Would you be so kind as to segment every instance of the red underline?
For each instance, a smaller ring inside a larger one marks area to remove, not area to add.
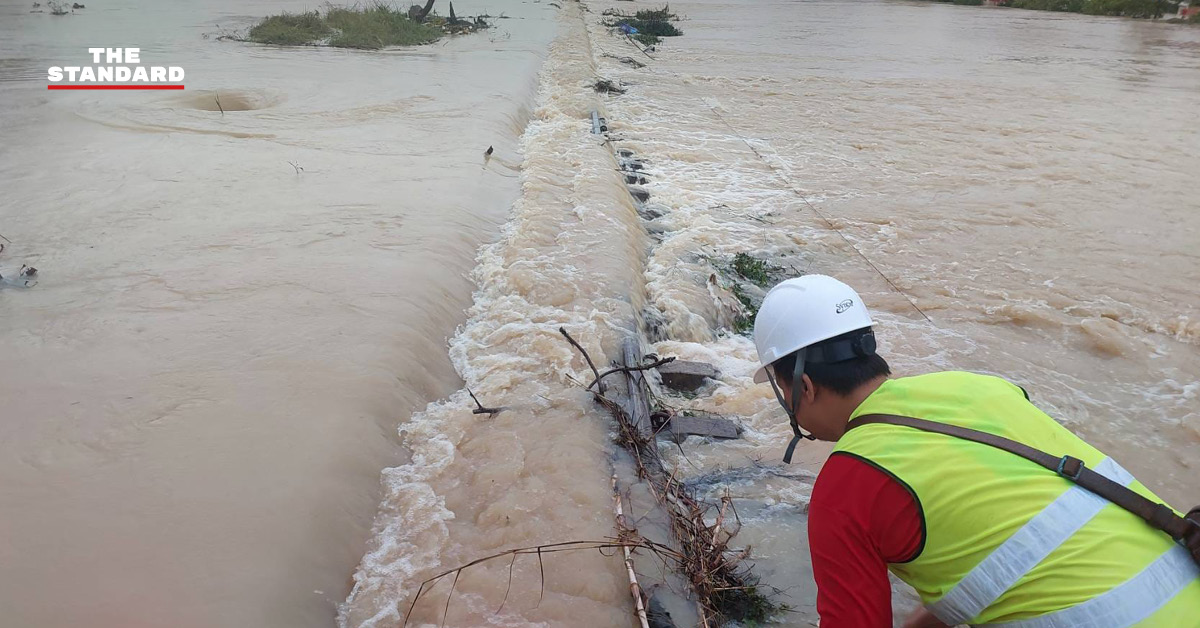
[[[46,86],[50,90],[183,90],[185,85],[106,85],[100,84],[78,85],[64,85],[52,84]]]

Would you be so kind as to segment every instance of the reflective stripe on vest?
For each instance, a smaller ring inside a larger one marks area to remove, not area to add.
[[[927,608],[942,622],[952,626],[964,624],[981,613],[1029,571],[1109,504],[1106,500],[1079,486],[1072,486],[1035,516],[975,567],[947,593]],[[1093,470],[1125,487],[1133,481],[1133,476],[1110,458],[1106,458]]]
[[[1084,603],[1045,615],[1023,620],[985,625],[991,628],[1124,628],[1145,620],[1162,607],[1200,575],[1200,569],[1185,548],[1177,545],[1166,552],[1134,577],[1111,590]]]
[[[942,598],[929,606],[929,611],[949,626],[964,624],[984,611],[1034,567],[1100,512],[1110,502],[1079,486],[1072,486],[1029,521],[974,568]],[[1147,617],[1160,608],[1200,573],[1187,551],[1180,547],[1174,547],[1133,578],[1096,598],[1070,608],[1027,620],[988,625],[1009,628],[1052,628],[1082,626],[1108,627],[1129,625]],[[1105,458],[1093,470],[1125,487],[1134,481],[1133,476],[1110,458]]]

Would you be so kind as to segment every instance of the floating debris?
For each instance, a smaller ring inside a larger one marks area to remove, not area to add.
[[[626,94],[626,89],[618,83],[607,79],[602,79],[593,84],[593,88],[597,93]]]
[[[625,177],[625,182],[628,184],[632,184],[643,185],[648,183],[648,179],[644,175],[636,174],[626,174]]]
[[[646,64],[628,56],[618,56],[606,53],[602,57],[611,58],[637,69],[645,68]]]
[[[680,36],[684,33],[672,23],[679,20],[678,16],[669,11],[669,4],[662,8],[641,10],[631,14],[614,9],[607,9],[601,14],[613,18],[604,22],[605,26],[619,30],[627,36],[637,40],[646,46],[652,46],[660,42],[661,37]]]
[[[10,275],[4,275],[0,274],[0,283],[20,287],[34,287],[37,283],[37,276],[38,270],[32,266],[22,265],[20,269],[14,274]]]

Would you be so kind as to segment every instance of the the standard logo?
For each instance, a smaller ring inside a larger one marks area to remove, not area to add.
[[[146,66],[141,64],[140,48],[88,48],[93,65],[77,66],[55,66],[48,69],[48,89],[183,89],[184,68],[176,66]]]
[[[836,313],[839,314],[843,313],[853,307],[854,303],[852,299],[847,299],[837,304],[836,309]]]

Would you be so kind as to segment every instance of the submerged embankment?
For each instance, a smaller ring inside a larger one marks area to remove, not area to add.
[[[608,420],[574,384],[587,370],[555,331],[560,324],[608,359],[633,322],[658,354],[708,361],[722,374],[693,397],[661,393],[665,406],[731,415],[745,428],[741,440],[716,443],[695,439],[662,450],[688,485],[711,498],[730,491],[744,525],[738,541],[753,547],[757,574],[795,611],[780,618],[784,625],[806,625],[815,618],[805,536],[806,499],[828,446],[806,443],[799,466],[788,470],[777,462],[790,433],[767,388],[752,385],[754,346],[735,331],[762,289],[730,267],[739,252],[765,260],[771,279],[807,272],[831,273],[858,287],[876,313],[881,344],[898,376],[951,368],[1001,374],[1027,388],[1038,405],[1108,452],[1178,505],[1191,504],[1187,460],[1200,452],[1200,417],[1196,413],[1200,303],[1189,288],[1200,276],[1194,246],[1200,227],[1189,160],[1200,144],[1190,113],[1198,103],[1200,43],[1195,33],[1168,25],[918,4],[845,2],[736,4],[698,1],[671,4],[685,33],[646,56],[604,26],[603,10],[629,10],[620,2],[569,3],[542,79],[535,119],[523,138],[523,190],[501,242],[486,249],[474,274],[479,287],[469,321],[451,343],[456,366],[483,404],[510,408],[492,419],[478,417],[465,390],[431,406],[402,428],[415,461],[384,473],[389,492],[342,621],[347,625],[389,625],[401,617],[423,578],[500,550],[611,533]],[[446,624],[616,625],[628,620],[629,607],[618,560],[564,553],[546,561],[546,597],[538,607],[538,564],[517,562],[509,590],[508,562],[471,568],[456,585]],[[415,621],[442,622],[448,581],[417,605]],[[588,110],[596,105],[608,120],[610,143],[589,135]],[[601,78],[617,82],[626,92],[596,96],[590,86]],[[617,153],[637,160],[640,171],[613,172],[628,165]],[[641,198],[635,201],[624,186],[628,175]],[[900,592],[897,609],[912,605]]]
[[[629,2],[531,2],[507,6],[491,31],[411,50],[375,52],[262,47],[202,38],[292,6],[210,0],[182,5],[118,3],[59,18],[0,7],[0,232],[11,239],[0,269],[29,261],[42,272],[36,289],[0,291],[0,603],[17,625],[398,626],[424,578],[504,549],[612,535],[612,423],[578,384],[591,372],[557,330],[564,326],[601,364],[613,359],[622,337],[639,333],[653,352],[715,363],[721,375],[694,395],[659,394],[662,405],[728,415],[744,427],[740,440],[716,444],[696,438],[661,449],[681,479],[703,496],[732,495],[763,588],[794,609],[780,623],[805,626],[815,618],[805,536],[807,495],[828,447],[806,442],[797,467],[777,463],[790,434],[768,388],[751,384],[755,350],[739,332],[763,288],[731,267],[739,253],[764,261],[768,280],[806,272],[833,274],[857,287],[877,315],[880,343],[898,375],[957,368],[1000,374],[1024,386],[1036,403],[1107,452],[1178,507],[1198,501],[1188,480],[1200,449],[1200,258],[1195,156],[1200,153],[1200,32],[1167,24],[910,2],[685,0],[671,3],[683,33],[645,55],[604,25],[606,9],[631,10]],[[465,571],[446,610],[447,581],[414,608],[413,624],[615,626],[631,621],[628,584],[619,558],[586,551],[491,564]],[[48,93],[44,66],[77,64],[97,38],[142,47],[143,58],[188,69],[183,95]],[[608,118],[608,138],[591,134],[591,109]],[[461,14],[497,13],[499,8],[461,0]],[[477,414],[464,384],[498,415]],[[600,78],[619,84],[625,93],[595,93]]]
[[[557,331],[562,325],[597,357],[612,354],[621,335],[636,332],[635,317],[642,308],[640,259],[647,240],[631,200],[621,185],[611,149],[592,133],[588,113],[599,101],[587,87],[595,65],[579,4],[569,3],[562,13],[560,32],[542,69],[536,109],[521,141],[522,191],[499,242],[484,249],[473,275],[479,286],[467,322],[451,341],[450,354],[470,390],[487,406],[505,408],[495,416],[471,414],[474,406],[465,390],[429,407],[400,428],[413,462],[384,471],[385,498],[370,543],[340,620],[347,626],[392,626],[401,620],[424,577],[505,549],[579,539],[603,539],[613,533],[609,420],[569,378],[583,379],[587,366]],[[526,559],[513,564],[510,591],[509,561],[495,561],[466,571],[457,582],[445,625],[527,625],[531,623],[621,625],[629,617],[627,586],[619,561],[592,551],[545,556],[544,592],[538,562]],[[451,582],[442,582],[414,611],[412,622],[440,623]]]

